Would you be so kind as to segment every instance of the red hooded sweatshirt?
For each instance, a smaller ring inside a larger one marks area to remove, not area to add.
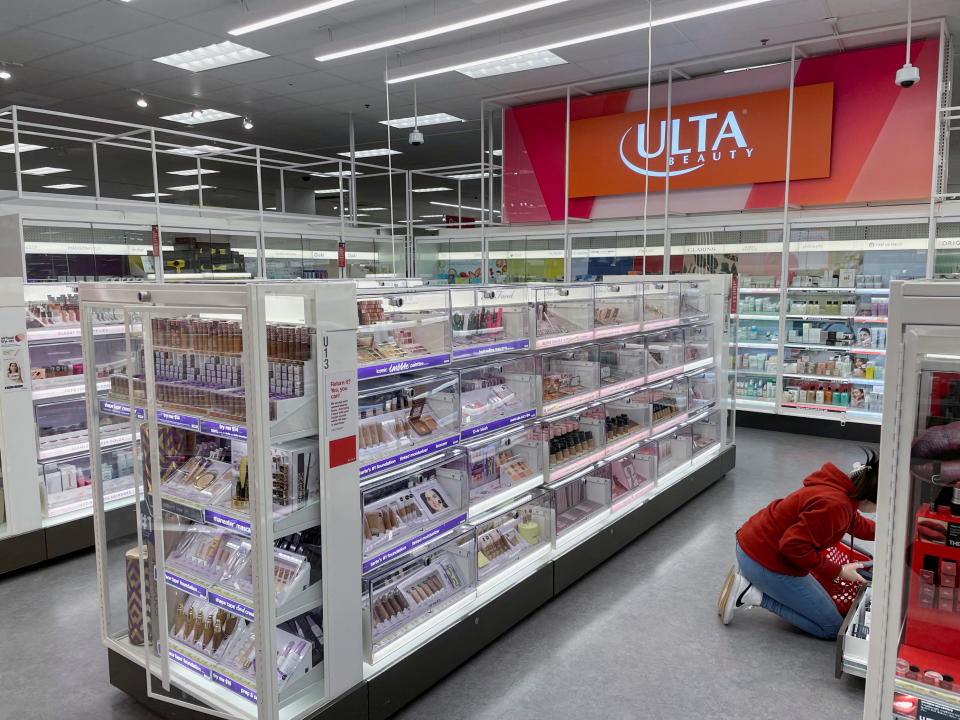
[[[776,500],[750,518],[737,532],[738,544],[748,556],[769,570],[786,575],[803,576],[811,572],[826,578],[836,578],[841,570],[841,565],[825,559],[824,552],[835,546],[847,533],[866,540],[874,540],[875,523],[858,512],[858,501],[851,498],[856,489],[847,474],[828,462],[822,468],[805,479],[802,488],[782,499]]]

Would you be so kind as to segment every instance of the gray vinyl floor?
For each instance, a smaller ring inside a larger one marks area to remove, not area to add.
[[[854,443],[741,428],[737,433],[738,461],[736,470],[486,649],[396,716],[399,720],[498,720],[509,717],[530,720],[693,720],[750,718],[858,720],[861,716],[863,682],[853,678],[833,679],[835,644],[803,636],[763,610],[750,610],[724,629],[715,613],[716,593],[733,556],[734,529],[759,507],[797,487],[804,476],[828,460],[847,468],[860,455]],[[106,654],[100,643],[93,553],[0,579],[0,720],[123,720],[155,717],[107,684]]]

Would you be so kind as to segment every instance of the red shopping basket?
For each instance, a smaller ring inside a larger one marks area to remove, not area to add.
[[[814,574],[814,576],[827,591],[836,604],[838,610],[842,616],[846,616],[855,601],[860,584],[852,583],[836,579],[835,577],[827,578]],[[841,565],[853,562],[864,562],[872,559],[870,555],[858,550],[847,543],[841,542],[824,552],[824,557]]]

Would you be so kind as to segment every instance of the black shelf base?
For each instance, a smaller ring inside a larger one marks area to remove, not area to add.
[[[80,551],[92,549],[95,545],[93,516],[86,517],[50,526],[0,540],[0,575],[23,569]],[[129,535],[136,535],[136,513],[133,505],[110,510],[107,515],[108,540]]]
[[[795,434],[800,434],[878,444],[880,443],[881,426],[851,421],[844,424],[834,420],[755,412],[745,409],[738,409],[736,416],[736,426],[768,430]]]
[[[558,595],[698,494],[720,480],[735,466],[736,450],[732,445],[711,461],[605,529],[560,556],[429,641],[402,660],[354,688],[312,716],[309,720],[386,720],[529,615]],[[171,720],[206,720],[209,716],[200,711],[185,708],[147,697],[143,667],[114,651],[108,650],[110,683],[159,716]],[[174,689],[170,696],[198,704],[195,700]]]

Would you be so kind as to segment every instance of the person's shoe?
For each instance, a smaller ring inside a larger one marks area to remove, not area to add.
[[[728,625],[732,621],[734,612],[737,608],[759,605],[762,600],[762,595],[758,589],[754,588],[750,582],[739,573],[738,569],[735,565],[730,568],[724,581],[718,601],[718,612],[724,625]]]

